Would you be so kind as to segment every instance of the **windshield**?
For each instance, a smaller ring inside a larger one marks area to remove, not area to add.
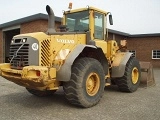
[[[66,23],[67,27],[69,30],[67,31],[81,32],[85,32],[89,30],[89,11],[83,11],[81,12],[71,13],[66,15]]]

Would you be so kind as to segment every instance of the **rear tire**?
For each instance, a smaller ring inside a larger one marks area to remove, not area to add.
[[[131,57],[127,63],[126,66],[124,76],[120,78],[117,78],[113,81],[115,81],[116,85],[118,85],[119,90],[123,92],[133,92],[137,90],[139,86],[140,82],[141,73],[140,70],[140,66],[139,62],[136,58],[132,57]]]
[[[104,72],[102,66],[98,60],[91,58],[83,58],[76,60],[72,67],[72,72],[70,81],[66,82],[64,82],[63,87],[66,99],[72,104],[87,108],[87,107],[91,107],[97,104],[100,100],[103,94],[105,85],[105,77]]]
[[[36,96],[41,97],[49,96],[55,93],[57,91],[55,90],[50,90],[42,91],[28,88],[26,88],[28,92]]]

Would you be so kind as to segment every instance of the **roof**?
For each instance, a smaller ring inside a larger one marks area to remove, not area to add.
[[[129,33],[121,32],[116,30],[110,29],[107,30],[111,33],[120,35],[128,37],[129,36],[131,35]]]
[[[15,25],[24,23],[36,20],[42,19],[47,20],[48,19],[48,15],[46,14],[39,13],[37,14],[26,17],[11,21],[12,22],[3,23],[5,24],[0,24],[0,29],[8,27]],[[55,17],[55,21],[60,22],[61,22],[61,18],[59,17]]]
[[[160,33],[152,33],[148,34],[135,34],[128,36],[131,37],[160,37]]]
[[[111,33],[120,35],[128,37],[160,37],[160,33],[155,33],[141,34],[131,34],[119,31],[110,29],[107,30]]]

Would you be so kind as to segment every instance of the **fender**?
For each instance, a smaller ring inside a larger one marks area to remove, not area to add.
[[[116,77],[122,77],[123,76],[125,72],[125,68],[128,61],[133,53],[127,52],[123,52],[121,53],[117,53],[114,60],[112,64],[111,75],[111,77],[115,78]]]
[[[97,46],[89,45],[81,45],[83,44],[79,45],[70,53],[65,61],[65,62],[61,67],[59,71],[58,70],[56,75],[57,77],[56,79],[59,81],[69,81],[71,76],[71,69],[72,65],[75,60],[85,48],[88,48],[93,49],[99,53],[101,55],[99,59],[101,59],[101,61],[100,61],[104,69],[105,73],[108,73],[108,62],[104,55],[103,53],[102,55],[103,51],[101,49],[96,47]]]

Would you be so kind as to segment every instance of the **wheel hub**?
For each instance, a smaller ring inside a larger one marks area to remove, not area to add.
[[[88,95],[93,96],[98,92],[100,85],[100,80],[99,76],[95,73],[91,73],[88,77],[86,83],[86,90],[88,94]]]
[[[132,71],[132,83],[135,84],[138,82],[139,75],[139,71],[138,71],[137,67],[134,67]]]

